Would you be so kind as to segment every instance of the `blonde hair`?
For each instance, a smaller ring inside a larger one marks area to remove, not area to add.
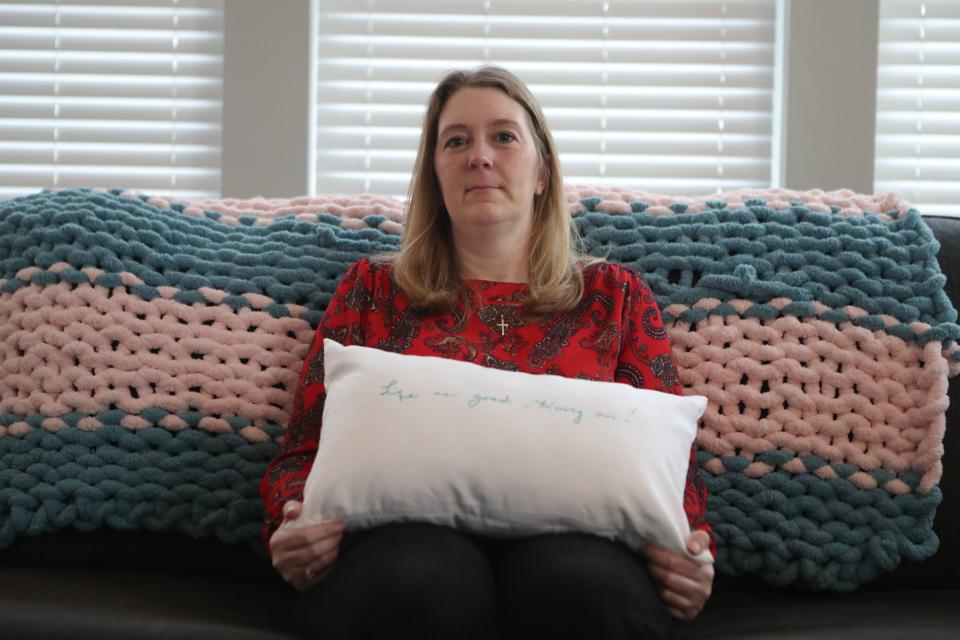
[[[469,302],[469,294],[464,288],[450,222],[434,167],[440,115],[449,98],[459,90],[468,87],[488,87],[498,89],[523,107],[529,118],[539,158],[546,168],[547,181],[542,193],[534,197],[534,214],[529,250],[529,298],[523,307],[530,313],[538,314],[572,310],[583,295],[584,283],[581,268],[603,260],[583,255],[574,239],[576,233],[568,208],[556,147],[539,104],[524,83],[512,73],[496,66],[484,66],[473,70],[459,70],[448,73],[433,91],[428,102],[409,190],[403,241],[397,253],[387,257],[392,264],[392,274],[395,281],[405,293],[414,309],[423,310],[451,309],[460,299]]]

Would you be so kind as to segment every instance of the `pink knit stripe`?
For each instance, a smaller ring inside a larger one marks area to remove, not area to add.
[[[226,291],[210,287],[201,287],[196,290],[210,303],[218,305],[227,297],[234,295]],[[245,299],[253,309],[262,309],[275,303],[269,296],[254,293],[238,294]],[[125,286],[143,285],[144,281],[131,272],[119,272],[118,275]],[[105,271],[92,267],[85,267],[79,270],[92,285]],[[16,274],[16,278],[25,281],[30,281],[35,274],[42,272],[40,268],[31,266],[20,270]],[[156,289],[164,299],[171,299],[182,290],[172,286],[161,286]],[[304,305],[284,304],[284,308],[294,317],[300,317],[309,310]],[[49,271],[59,273],[67,269],[74,269],[73,265],[65,262],[59,262],[49,266]],[[0,289],[6,284],[7,279],[0,279]],[[143,304],[151,304],[149,301]]]
[[[738,299],[724,301],[714,298],[702,298],[692,305],[693,308],[710,311],[723,304],[731,306],[742,316],[759,303],[750,300]],[[946,362],[951,377],[960,373],[960,363],[952,357],[960,347],[954,341],[941,351],[943,358]],[[871,315],[867,310],[849,304],[841,309],[851,320]],[[915,335],[921,336],[933,329],[932,325],[919,321],[914,321],[908,325]],[[663,311],[674,317],[680,317],[691,307],[686,305],[674,304],[664,307]],[[794,302],[788,298],[782,297],[773,299],[766,304],[780,310]],[[902,323],[896,317],[883,314],[878,316],[887,329]],[[822,315],[833,310],[819,301],[813,301],[812,304],[817,314]]]
[[[766,321],[719,315],[706,317],[694,327],[679,321],[668,326],[683,386],[691,393],[706,395],[710,399],[697,442],[706,450],[718,456],[739,456],[751,459],[765,451],[786,450],[800,455],[813,454],[832,463],[847,463],[866,471],[880,469],[896,473],[912,471],[922,474],[921,490],[929,490],[941,477],[942,440],[945,429],[948,365],[939,343],[931,342],[922,347],[881,331],[873,331],[847,323],[838,326],[822,320],[781,317]],[[770,472],[759,465],[751,473]]]
[[[770,209],[781,210],[791,208],[791,202],[801,202],[811,211],[831,213],[831,206],[839,207],[838,216],[863,216],[864,212],[874,212],[885,222],[894,219],[887,213],[896,212],[894,217],[903,216],[910,208],[910,204],[894,191],[865,196],[849,190],[822,191],[818,189],[803,191],[780,189],[746,189],[688,197],[653,193],[626,188],[568,185],[565,191],[572,215],[584,211],[581,199],[598,197],[602,199],[595,209],[610,213],[627,213],[631,211],[630,202],[641,201],[652,205],[644,212],[651,215],[675,215],[668,205],[686,204],[688,214],[710,209],[710,201],[724,201],[728,210],[744,208],[748,199],[762,199]],[[388,218],[377,227],[388,233],[400,233],[406,205],[405,199],[369,194],[288,198],[210,199],[185,200],[166,196],[151,196],[147,202],[159,208],[167,208],[175,201],[186,205],[183,215],[202,217],[205,210],[221,212],[220,222],[230,225],[240,224],[240,217],[251,216],[257,218],[254,226],[266,226],[276,218],[293,215],[302,220],[316,221],[320,213],[331,214],[343,218],[345,227],[363,227],[362,218],[373,214]],[[137,199],[141,193],[130,189],[120,195]]]
[[[314,333],[308,322],[296,317],[275,318],[264,312],[247,308],[236,311],[225,305],[186,305],[163,297],[147,302],[120,287],[110,290],[100,287],[62,283],[43,287],[34,284],[0,296],[0,414],[30,415],[39,413],[54,418],[72,411],[95,415],[112,406],[134,417],[146,408],[159,407],[175,413],[194,410],[212,418],[200,427],[223,431],[226,417],[237,416],[248,420],[256,429],[245,434],[252,440],[267,437],[255,431],[266,423],[285,424],[300,367]],[[173,415],[168,419],[171,429],[187,426]],[[92,418],[80,428],[96,428],[99,424]],[[135,420],[127,424],[132,428],[145,425]]]
[[[388,217],[386,227],[381,226],[385,232],[399,233],[404,216],[405,204],[403,200],[378,195],[364,194],[358,195],[303,197],[278,199],[258,197],[246,199],[182,199],[166,196],[152,196],[146,201],[157,208],[168,209],[173,202],[187,205],[181,213],[188,216],[203,217],[204,211],[215,211],[223,214],[217,221],[229,225],[239,225],[241,217],[255,217],[254,226],[265,226],[282,217],[294,216],[299,220],[316,222],[321,214],[334,215],[344,219],[344,226],[351,226],[347,222],[353,220],[359,221],[366,216],[374,215]],[[132,190],[123,192],[120,196],[138,198],[139,192]]]
[[[880,219],[887,221],[892,219],[886,212],[896,211],[898,216],[905,214],[911,206],[897,192],[887,192],[870,195],[859,194],[849,190],[824,191],[819,189],[800,191],[776,188],[764,189],[742,189],[728,192],[689,197],[651,193],[627,188],[618,188],[579,186],[569,186],[567,190],[567,197],[572,206],[571,210],[575,215],[583,208],[578,201],[590,197],[600,197],[603,201],[596,209],[612,213],[631,211],[628,202],[641,201],[653,205],[644,212],[653,215],[675,215],[668,205],[677,204],[687,204],[686,213],[694,213],[712,208],[707,202],[722,201],[727,203],[726,210],[745,208],[747,199],[763,199],[768,207],[778,210],[791,208],[790,200],[802,202],[808,210],[831,214],[831,205],[839,207],[838,216],[862,216],[866,211],[877,213]]]

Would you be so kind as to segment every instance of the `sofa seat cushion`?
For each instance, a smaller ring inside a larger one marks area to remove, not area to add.
[[[157,639],[238,640],[275,640],[296,638],[294,617],[296,594],[282,583],[206,574],[159,570],[2,567],[0,571],[0,618],[3,622],[3,637],[23,639],[92,638],[99,640]]]
[[[89,638],[104,639],[171,639],[289,640],[297,637],[294,628],[295,593],[280,583],[157,570],[21,568],[0,568],[0,617],[5,637],[24,639]],[[960,624],[960,589],[864,591],[841,594],[780,589],[757,591],[722,591],[714,595],[697,621],[677,624],[678,640],[763,638],[779,640],[871,638],[877,640],[899,638],[954,639]]]
[[[955,640],[960,626],[960,589],[859,591],[841,594],[783,589],[758,591],[725,591],[714,594],[701,614],[694,622],[676,624],[676,639],[681,640],[705,639],[770,640],[848,640],[852,638],[869,638],[873,640],[920,638],[927,640]]]

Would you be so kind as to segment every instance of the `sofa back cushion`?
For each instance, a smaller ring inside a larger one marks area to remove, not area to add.
[[[363,256],[397,247],[404,203],[378,197],[182,202],[117,191],[67,190],[0,202],[0,544],[65,528],[170,531],[231,541],[254,540],[262,515],[256,486],[281,437],[300,364],[326,304],[346,266]],[[906,561],[930,558],[939,546],[932,522],[942,495],[940,488],[948,377],[957,371],[957,319],[936,260],[937,243],[917,212],[892,195],[868,197],[846,192],[746,191],[699,199],[568,187],[568,198],[588,250],[643,270],[662,308],[685,389],[710,400],[696,439],[710,497],[707,513],[720,542],[719,570],[727,576],[756,575],[772,583],[849,590]]]

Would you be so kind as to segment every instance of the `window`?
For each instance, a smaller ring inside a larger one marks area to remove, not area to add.
[[[747,187],[768,187],[770,178],[776,0],[650,0],[581,2],[558,0],[422,0],[403,2],[383,0],[322,0],[320,5],[317,71],[317,192],[406,194],[426,101],[444,71],[487,63],[503,65],[524,80],[541,102],[560,151],[561,163],[568,183],[624,186],[676,194],[696,194]]]
[[[954,0],[881,0],[875,186],[875,191],[898,191],[924,214],[960,214],[960,4]]]
[[[55,3],[0,2],[0,139],[0,199],[48,188],[123,186],[155,193],[188,197],[220,195],[220,179],[223,0],[132,0],[124,2],[63,0]]]

